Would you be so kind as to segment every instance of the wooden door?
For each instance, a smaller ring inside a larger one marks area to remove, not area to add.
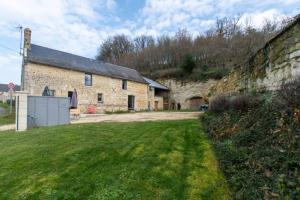
[[[193,110],[199,110],[202,103],[202,98],[198,97],[196,98],[191,98],[190,101],[190,109]]]
[[[155,105],[154,110],[157,111],[158,109],[158,101],[155,101]]]

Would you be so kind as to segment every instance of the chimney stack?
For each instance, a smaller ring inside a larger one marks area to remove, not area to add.
[[[23,49],[24,53],[24,57],[27,57],[27,51],[30,50],[31,46],[31,30],[29,28],[25,28],[24,31],[24,44]]]

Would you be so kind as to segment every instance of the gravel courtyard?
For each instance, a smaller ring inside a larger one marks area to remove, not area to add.
[[[137,112],[137,113],[115,114],[105,114],[85,115],[84,116],[77,120],[73,120],[71,123],[75,124],[80,123],[88,123],[107,122],[121,122],[142,121],[151,121],[168,120],[172,120],[193,119],[197,119],[202,112]]]

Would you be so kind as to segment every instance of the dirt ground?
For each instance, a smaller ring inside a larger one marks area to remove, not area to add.
[[[80,119],[74,120],[71,121],[71,124],[86,123],[111,122],[123,122],[144,121],[150,121],[167,120],[171,120],[192,119],[197,119],[202,112],[146,112],[142,113],[137,113],[115,114],[103,114],[87,115],[83,115]],[[6,125],[0,126],[0,131],[10,130],[15,129],[15,125],[13,124],[8,124],[10,125]]]
[[[11,130],[15,129],[15,124],[11,124],[7,125],[4,125],[0,126],[0,131],[4,131]]]
[[[139,113],[135,113],[119,114],[111,114],[91,115],[87,115],[77,120],[73,120],[71,123],[75,124],[80,123],[88,123],[107,122],[122,122],[143,121],[150,121],[167,120],[171,120],[192,119],[197,119],[201,113],[202,112],[143,112]]]

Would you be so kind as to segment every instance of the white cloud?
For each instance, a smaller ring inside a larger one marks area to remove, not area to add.
[[[114,1],[116,0],[107,0],[106,5],[108,9],[115,9],[117,5],[118,4]]]
[[[198,18],[205,15],[210,14],[213,10],[212,4],[206,0],[202,1],[194,0],[147,0],[145,6],[141,11],[141,15],[143,18],[143,25],[151,29],[155,29],[164,33],[165,33],[165,29],[172,27],[179,27],[183,26],[186,27],[190,24],[188,23],[195,18]]]
[[[20,0],[0,0],[0,36],[2,39],[0,43],[11,43],[10,47],[15,45],[19,41],[20,35],[15,27],[20,24],[24,27],[28,27],[32,29],[32,43],[73,53],[89,57],[94,57],[101,41],[108,35],[110,26],[97,29],[91,24],[96,23],[102,23],[105,19],[105,15],[109,15],[117,7],[113,0],[103,0],[99,1],[87,0],[84,1],[80,0],[28,0],[24,1]],[[15,56],[15,53],[0,48],[0,82],[7,82],[13,80],[20,82],[21,64],[21,59]],[[102,10],[100,13],[95,9]],[[2,40],[6,37],[6,41]]]
[[[242,15],[241,20],[242,25],[246,26],[246,23],[251,23],[249,24],[256,28],[261,28],[264,24],[266,20],[277,21],[279,21],[283,19],[287,16],[278,10],[276,9],[269,9],[271,10],[262,11],[258,11],[250,13],[246,13]]]
[[[116,6],[112,0],[102,1],[97,2],[90,0],[85,1],[75,0],[68,0],[64,1],[58,0],[40,0],[31,0],[23,1],[5,0],[0,2],[0,9],[1,7],[0,18],[7,23],[2,24],[0,35],[13,35],[17,38],[19,37],[15,30],[10,28],[19,24],[32,29],[32,42],[50,47],[68,51],[74,53],[87,56],[90,55],[94,55],[98,45],[105,36],[103,29],[99,31],[90,24],[103,22],[105,13],[105,12],[96,12],[95,8],[99,8],[108,12]]]

